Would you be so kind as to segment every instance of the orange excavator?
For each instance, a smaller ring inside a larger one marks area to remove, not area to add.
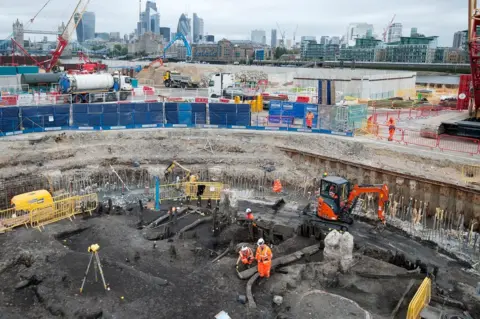
[[[375,193],[379,194],[378,211],[377,211],[379,221],[384,224],[385,220],[384,210],[389,198],[389,192],[387,184],[363,185],[353,185],[347,180],[338,176],[328,176],[321,179],[319,194],[317,201],[316,211],[312,212],[307,209],[304,210],[304,214],[309,215],[310,221],[314,224],[344,231],[348,230],[348,225],[353,224],[353,219],[351,213],[357,202],[359,195],[366,193]]]

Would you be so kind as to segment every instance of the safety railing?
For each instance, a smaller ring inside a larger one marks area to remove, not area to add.
[[[462,166],[462,177],[463,181],[467,184],[475,183],[480,185],[480,165],[466,165]]]
[[[411,301],[408,308],[407,315],[406,319],[420,319],[420,314],[425,307],[430,303],[431,297],[431,278],[426,277],[421,284]]]
[[[406,121],[416,119],[420,119],[432,117],[437,116],[446,112],[459,112],[458,110],[447,107],[437,106],[431,105],[429,106],[425,106],[407,109],[384,110],[376,108],[374,108],[371,116],[371,120],[373,123],[386,124],[391,117],[397,121]]]
[[[193,183],[188,181],[185,185],[185,195],[190,198],[196,198],[200,197],[203,199],[219,200],[221,192],[223,188],[223,183],[207,182],[197,182]]]
[[[172,184],[160,185],[160,199],[159,197],[160,202],[166,200],[177,200],[181,199],[186,198],[185,191],[184,183],[176,183]]]
[[[28,225],[30,221],[30,216],[28,211],[18,211],[14,208],[8,208],[10,209],[0,210],[0,233],[7,231],[19,226]]]

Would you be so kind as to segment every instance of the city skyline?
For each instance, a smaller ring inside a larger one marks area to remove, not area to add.
[[[229,5],[217,0],[208,0],[200,5],[186,0],[179,0],[174,8],[168,8],[159,1],[157,7],[161,17],[160,27],[170,27],[173,31],[177,26],[179,17],[184,12],[183,8],[188,8],[188,18],[192,18],[194,12],[205,20],[204,34],[214,34],[217,39],[225,38],[232,39],[249,39],[252,30],[266,30],[267,43],[270,43],[270,31],[277,28],[277,39],[281,31],[286,31],[286,39],[291,39],[296,25],[300,24],[297,31],[297,42],[302,35],[329,36],[341,36],[346,34],[347,26],[352,23],[359,22],[373,25],[375,35],[381,35],[392,14],[396,13],[395,22],[402,23],[404,31],[416,26],[427,36],[439,36],[439,45],[444,46],[451,46],[455,32],[466,28],[467,3],[455,4],[445,0],[426,0],[421,3],[411,0],[406,0],[401,3],[386,4],[379,0],[368,0],[368,5],[353,6],[348,0],[338,0],[325,11],[323,2],[313,2],[304,10],[302,5],[296,15],[292,15],[290,7],[285,0],[257,3],[249,0],[238,10],[243,11],[249,1],[258,8],[255,12],[245,9],[245,14],[250,17],[246,21],[240,12],[229,9]],[[95,13],[97,17],[96,31],[101,32],[119,32],[123,35],[132,33],[138,21],[138,3],[127,0],[93,0],[87,10]],[[6,39],[12,33],[11,26],[16,18],[26,24],[39,9],[32,0],[4,0],[0,14],[0,39]],[[66,22],[77,0],[68,0],[47,6],[37,17],[31,28],[43,30],[54,30],[62,21]],[[438,15],[431,19],[423,13],[430,11],[432,5],[445,14],[441,28],[438,27]],[[271,21],[264,18],[261,12],[265,8],[272,17]],[[116,8],[116,15],[111,14],[112,6]],[[279,30],[276,25],[276,20],[281,21]],[[340,19],[332,13],[339,13]],[[30,38],[41,36],[29,35]],[[374,7],[375,11],[370,10]]]

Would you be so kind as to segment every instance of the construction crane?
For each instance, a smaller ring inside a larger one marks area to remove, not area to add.
[[[281,46],[284,47],[285,45],[285,30],[282,31],[282,30],[279,25],[277,21],[276,25],[277,24],[278,29],[281,36]]]
[[[471,69],[472,79],[472,84],[471,97],[473,100],[473,114],[476,118],[480,116],[478,110],[480,106],[480,38],[477,32],[478,28],[480,25],[480,11],[477,6],[477,0],[469,0],[468,19],[468,39],[470,58]]]
[[[65,28],[62,33],[58,37],[58,43],[56,49],[54,50],[50,59],[40,62],[39,62],[27,53],[21,44],[17,43],[13,38],[11,40],[13,45],[17,47],[37,65],[45,69],[46,72],[50,72],[55,66],[63,52],[67,46],[72,36],[76,29],[77,25],[80,21],[90,1],[91,0],[79,0],[77,5]],[[42,7],[42,10],[47,5],[49,1]],[[36,16],[30,20],[33,21]],[[75,17],[77,17],[77,21],[75,21]]]
[[[384,30],[382,35],[383,37],[383,42],[386,43],[387,41],[387,36],[388,32],[392,26],[395,18],[396,16],[396,14],[394,14],[394,15],[389,23]]]

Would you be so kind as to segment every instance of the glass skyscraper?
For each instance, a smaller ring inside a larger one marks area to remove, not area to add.
[[[191,34],[191,30],[190,19],[187,18],[185,14],[182,14],[179,19],[178,25],[177,28],[177,33],[181,33],[186,37],[190,36]]]
[[[147,32],[151,32],[155,34],[160,34],[160,15],[157,8],[155,1],[146,1],[146,7],[145,11],[140,13],[140,20],[137,24],[137,34],[140,36]]]
[[[85,42],[87,40],[96,38],[95,37],[95,13],[93,12],[84,12],[84,13],[81,20],[79,21],[80,15],[81,14],[77,13],[74,18],[77,25],[76,31],[77,37],[78,42],[81,43]]]

